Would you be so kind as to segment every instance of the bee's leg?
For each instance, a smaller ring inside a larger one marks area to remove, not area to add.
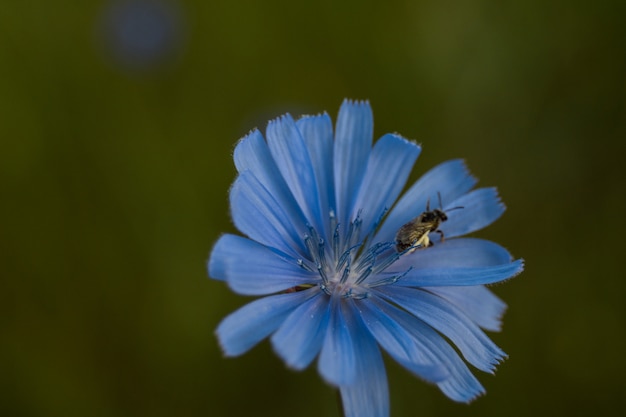
[[[434,231],[437,232],[439,234],[440,234],[442,244],[444,242],[445,238],[443,231],[442,231],[438,229],[438,230]]]

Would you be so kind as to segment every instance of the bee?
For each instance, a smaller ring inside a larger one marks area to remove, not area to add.
[[[439,228],[440,224],[448,219],[447,214],[441,208],[441,197],[438,192],[440,209],[436,208],[431,211],[428,200],[425,211],[415,218],[402,226],[398,231],[395,237],[397,251],[402,252],[411,253],[419,248],[424,248],[434,245],[429,237],[429,233],[434,232],[439,233],[443,242],[445,234]],[[460,206],[448,210],[448,211],[464,208]]]

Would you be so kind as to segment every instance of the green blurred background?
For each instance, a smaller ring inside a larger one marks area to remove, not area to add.
[[[443,160],[463,156],[483,186],[497,185],[509,209],[501,220],[476,235],[498,241],[528,262],[524,274],[494,289],[509,305],[503,332],[491,336],[510,356],[494,376],[478,375],[489,393],[469,406],[453,403],[388,360],[393,416],[523,416],[620,415],[626,408],[626,326],[624,249],[626,102],[626,4],[622,1],[343,1],[135,1],[3,0],[0,9],[0,240],[1,266],[0,416],[338,416],[334,393],[312,369],[299,373],[287,370],[266,341],[241,358],[223,359],[213,332],[220,319],[248,301],[206,277],[205,260],[219,234],[231,231],[226,194],[235,174],[231,158],[234,143],[251,129],[287,111],[295,115],[327,110],[334,119],[343,97],[370,99],[374,111],[376,136],[395,130],[424,144],[413,179]]]

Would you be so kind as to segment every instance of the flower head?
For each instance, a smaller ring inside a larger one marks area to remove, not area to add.
[[[216,331],[224,352],[231,357],[244,353],[268,336],[276,352],[293,369],[304,369],[317,357],[318,371],[328,383],[340,389],[346,417],[389,416],[389,397],[381,348],[405,368],[426,381],[434,383],[453,401],[468,402],[485,391],[465,363],[490,373],[506,355],[481,330],[498,330],[505,304],[484,286],[513,277],[523,269],[522,260],[514,261],[506,249],[488,240],[461,237],[491,224],[505,211],[494,188],[471,189],[477,184],[461,160],[452,160],[434,167],[399,197],[422,147],[395,134],[386,134],[373,144],[373,116],[368,102],[345,101],[341,107],[334,131],[329,115],[305,116],[296,121],[288,114],[269,123],[265,137],[256,129],[238,143],[233,154],[238,175],[230,191],[231,214],[236,227],[247,237],[224,234],[214,246],[209,262],[209,276],[224,281],[238,294],[263,296],[225,318]],[[434,207],[445,216],[433,222]]]

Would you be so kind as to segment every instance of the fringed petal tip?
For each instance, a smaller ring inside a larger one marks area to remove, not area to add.
[[[478,183],[479,179],[479,178],[474,175],[469,168],[466,159],[462,158],[456,158],[448,161],[446,162],[451,163],[458,165],[463,175],[470,178],[475,182],[473,183]]]
[[[524,270],[525,266],[525,260],[522,258],[516,260],[511,262],[511,263],[515,265],[515,268],[511,274],[506,278],[498,281],[492,282],[485,284],[487,287],[492,287],[507,282],[521,274]]]
[[[486,391],[483,387],[482,389],[472,394],[471,395],[461,399],[460,401],[455,400],[455,401],[467,404],[469,404],[477,400],[477,399],[486,395]]]
[[[365,106],[370,107],[370,104],[369,99],[353,99],[345,98],[343,101],[341,106]]]
[[[486,189],[492,191],[495,197],[495,204],[499,207],[501,211],[500,215],[506,211],[507,207],[502,198],[497,187],[487,187]]]
[[[421,151],[422,148],[421,143],[415,140],[404,137],[403,135],[398,132],[392,132],[394,133],[389,133],[383,136],[389,136],[402,141],[406,143],[408,145],[416,147]]]
[[[295,123],[294,119],[289,112],[287,112],[273,119],[269,120],[266,126],[266,136],[270,130],[275,126],[278,124],[285,123]]]
[[[264,137],[260,130],[256,128],[251,129],[248,133],[239,139],[235,144],[233,148],[232,154],[234,163],[238,170],[241,170],[240,165],[240,159],[239,155],[241,151],[246,145],[249,140],[260,139],[264,141]]]
[[[330,120],[330,117],[326,111],[323,111],[316,114],[303,114],[299,116],[296,120],[296,122],[299,122],[303,120],[312,119],[325,118],[329,118]]]

